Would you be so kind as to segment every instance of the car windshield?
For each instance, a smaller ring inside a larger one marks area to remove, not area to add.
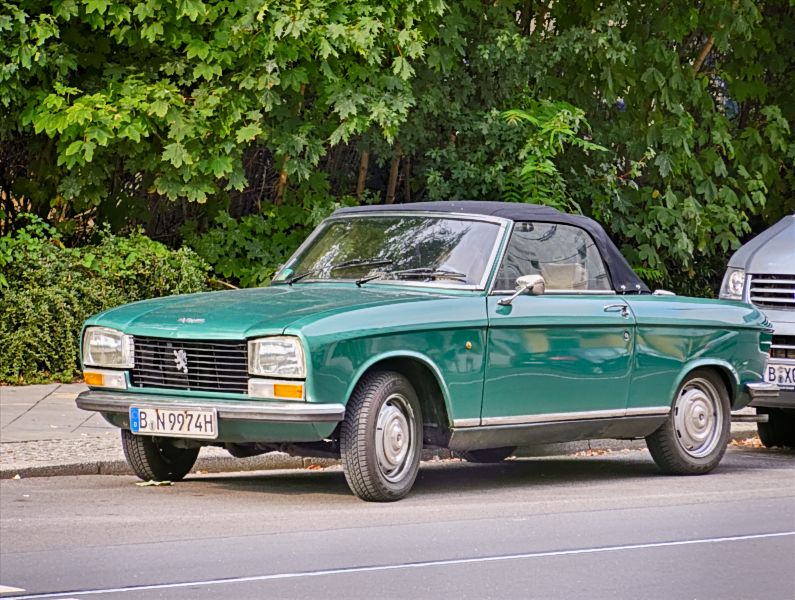
[[[394,215],[390,216],[372,216],[332,219],[324,223],[308,245],[302,249],[279,271],[274,279],[275,283],[327,280],[355,280],[360,283],[372,279],[417,283],[440,282],[473,286],[481,283],[500,229],[499,225],[491,222],[439,217]]]

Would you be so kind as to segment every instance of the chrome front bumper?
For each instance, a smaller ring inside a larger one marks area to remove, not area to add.
[[[746,385],[751,398],[750,406],[757,407],[791,409],[795,409],[795,391],[788,389],[781,389],[777,384],[771,383],[752,383]]]
[[[780,389],[778,385],[774,383],[759,382],[757,383],[748,383],[746,386],[753,402],[753,400],[764,398],[779,398]]]
[[[338,422],[343,420],[346,408],[341,404],[325,404],[301,402],[277,402],[256,400],[238,401],[195,399],[182,397],[132,393],[120,393],[97,390],[88,390],[78,395],[75,402],[80,409],[108,413],[128,413],[130,406],[143,405],[154,405],[171,408],[216,409],[220,420],[250,421],[275,423],[282,422]]]

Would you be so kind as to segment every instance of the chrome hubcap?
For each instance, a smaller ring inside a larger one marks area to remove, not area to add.
[[[691,456],[698,458],[709,455],[715,448],[719,442],[722,429],[724,416],[720,406],[720,397],[717,391],[711,383],[705,379],[697,378],[688,382],[686,386],[681,390],[674,407],[674,424],[680,447]]]
[[[393,394],[382,404],[377,418],[375,446],[378,463],[382,475],[390,482],[396,482],[400,480],[410,466],[416,442],[412,432],[412,425],[414,418],[413,412],[407,400],[401,394]]]

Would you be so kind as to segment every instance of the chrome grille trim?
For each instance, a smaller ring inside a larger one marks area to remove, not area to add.
[[[795,335],[791,336],[781,335],[773,335],[769,356],[772,358],[789,359],[795,359]]]
[[[751,303],[761,308],[791,310],[795,310],[795,279],[790,275],[758,274],[751,274],[750,279],[749,299]]]
[[[246,394],[248,390],[247,355],[247,341],[207,340],[189,340],[134,336],[134,367],[130,373],[131,387],[136,388],[159,388],[192,391],[204,391]],[[178,367],[175,354],[182,351],[186,354],[188,374]]]

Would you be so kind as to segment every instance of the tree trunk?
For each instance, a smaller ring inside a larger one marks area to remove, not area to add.
[[[411,201],[410,178],[411,180],[411,165],[410,156],[407,156],[405,161],[404,172],[404,199],[405,203],[410,203]]]
[[[356,195],[357,199],[361,200],[365,190],[369,164],[369,150],[364,150],[361,155],[360,160],[356,190]]]
[[[700,53],[692,67],[692,71],[695,75],[699,72],[709,54],[714,46],[715,40],[713,36],[710,36],[705,44],[702,49]]]
[[[283,159],[278,181],[276,188],[276,195],[273,204],[280,205],[283,201],[288,181],[287,165],[289,158],[286,154]]]
[[[289,160],[289,156],[285,155],[283,159],[276,190],[276,196],[274,200],[274,204],[279,205],[283,202],[288,182],[288,178],[287,165]],[[297,107],[296,113],[299,118],[302,116],[306,85],[302,83],[299,90],[300,100]]]
[[[393,156],[391,163],[386,198],[386,204],[393,204],[395,200],[396,191],[398,179],[401,154],[400,145],[396,143]]]

